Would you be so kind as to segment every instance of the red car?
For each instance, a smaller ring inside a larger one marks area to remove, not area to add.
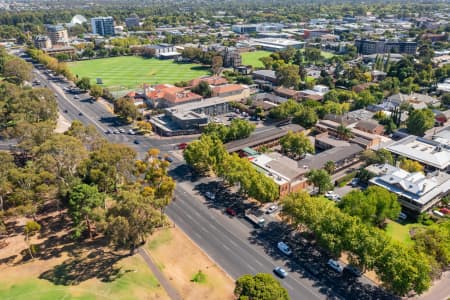
[[[450,214],[450,209],[446,208],[442,208],[441,207],[440,212],[447,215],[448,214]]]
[[[237,214],[235,210],[233,208],[229,207],[227,208],[225,209],[227,210],[225,210],[228,215],[232,216],[236,216]]]
[[[178,145],[177,146],[179,150],[183,150],[187,148],[186,147],[189,145],[186,143],[182,143]]]

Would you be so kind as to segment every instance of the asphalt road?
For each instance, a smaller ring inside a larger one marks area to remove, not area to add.
[[[176,175],[177,185],[175,192],[176,200],[167,208],[166,212],[173,221],[232,277],[236,278],[244,274],[254,274],[260,272],[271,273],[274,267],[283,265],[290,274],[286,279],[278,279],[288,291],[292,299],[379,299],[385,298],[363,293],[355,293],[345,285],[340,285],[341,281],[327,275],[330,271],[326,270],[321,274],[314,276],[307,272],[302,264],[288,259],[272,249],[276,241],[272,240],[279,232],[270,235],[261,235],[245,220],[227,217],[220,209],[211,208],[202,201],[202,197],[193,192],[193,187],[201,182],[192,182],[183,178],[186,169],[183,164],[180,155],[174,155],[174,161],[171,172]],[[105,134],[105,130],[115,127],[128,131],[129,127],[118,124],[116,117],[101,104],[96,102],[90,103],[84,99],[76,100],[73,95],[64,93],[62,89],[70,84],[50,81],[41,71],[35,70],[35,76],[45,85],[55,92],[60,110],[69,121],[77,119],[86,125],[93,124],[110,142],[127,144],[135,149],[141,157],[150,148],[159,148],[162,153],[174,154],[174,148],[179,143],[191,141],[194,137],[169,138],[171,139],[139,136],[124,134]],[[364,289],[363,285],[358,284],[357,288]],[[137,139],[139,144],[133,143]],[[211,179],[200,179],[206,181]]]

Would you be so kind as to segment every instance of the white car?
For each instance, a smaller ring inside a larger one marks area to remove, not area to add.
[[[335,271],[339,273],[342,273],[344,268],[342,266],[338,261],[331,259],[329,259],[327,263],[327,265]]]
[[[271,214],[278,210],[278,206],[275,204],[274,204],[270,206],[266,209],[266,213],[268,214]]]
[[[280,251],[286,255],[288,255],[288,256],[292,254],[292,252],[288,245],[285,243],[281,241],[279,242],[278,242],[277,246]]]
[[[78,96],[74,96],[74,99],[80,99],[80,97]]]
[[[209,200],[214,200],[215,198],[215,194],[208,191],[205,193],[206,198],[211,199]]]
[[[335,191],[327,191],[324,196],[329,199],[332,199],[337,195],[333,192]]]

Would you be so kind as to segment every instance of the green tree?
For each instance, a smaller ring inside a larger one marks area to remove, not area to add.
[[[403,157],[400,161],[400,168],[412,173],[413,172],[423,172],[424,166],[419,163],[419,162],[411,160],[404,158]]]
[[[314,153],[314,148],[310,141],[308,137],[305,136],[303,132],[295,132],[289,131],[285,136],[280,139],[280,144],[283,152],[291,156],[296,157],[303,157],[307,153]]]
[[[294,114],[302,112],[303,108],[300,104],[295,101],[291,99],[287,100],[289,101],[284,102],[271,110],[269,114],[270,117],[277,120],[282,120],[286,119]]]
[[[297,87],[300,81],[299,71],[299,67],[296,65],[284,65],[286,66],[282,66],[276,70],[276,76],[279,84],[286,87]]]
[[[111,193],[116,192],[119,186],[131,181],[135,172],[135,168],[136,152],[131,148],[127,146],[119,144],[104,143],[97,149],[91,152],[88,159],[83,162],[79,169],[80,174],[85,182],[89,184],[96,184],[100,192]]]
[[[68,206],[70,215],[75,227],[74,235],[78,238],[87,230],[90,239],[93,237],[92,232],[95,227],[94,225],[95,221],[100,221],[104,213],[105,205],[105,195],[99,192],[96,186],[92,186],[85,184],[80,184],[73,187],[69,194]]]
[[[35,249],[32,244],[31,246],[30,240],[30,237],[34,235],[35,233],[40,231],[41,229],[41,225],[38,223],[34,221],[28,221],[24,227],[25,241],[28,246],[28,248],[29,254],[31,258],[34,258],[33,254],[35,253]]]
[[[442,103],[447,106],[450,106],[450,93],[444,93],[446,94],[442,95],[441,100]]]
[[[321,53],[320,49],[310,47],[306,47],[305,50],[304,55],[307,61],[308,60],[310,62],[316,62],[322,59]]]
[[[295,54],[296,54],[296,49],[292,47],[287,47],[286,49],[278,52],[281,59],[287,64],[293,59]]]
[[[118,195],[117,204],[108,211],[108,220],[106,230],[106,235],[112,244],[119,247],[129,248],[132,255],[137,246],[145,243],[147,236],[154,232],[155,229],[162,226],[166,221],[159,211],[153,207],[152,199],[136,190],[132,189],[127,191],[123,191]]]
[[[333,174],[336,168],[336,165],[334,161],[327,161],[324,166],[324,170],[326,170],[330,175]]]
[[[353,135],[350,129],[345,126],[341,124],[337,128],[337,133],[340,138],[345,140],[349,140]]]
[[[264,66],[265,69],[267,69],[271,70],[272,68],[273,63],[274,61],[272,57],[268,56],[269,57],[263,57],[259,58],[259,59]]]
[[[308,107],[304,107],[300,112],[295,113],[294,117],[293,122],[298,124],[307,129],[311,128],[317,123],[318,119],[317,113],[316,113],[314,109]]]
[[[407,121],[407,128],[409,133],[419,136],[423,136],[425,132],[426,131],[430,129],[434,126],[435,121],[433,112],[429,109],[423,109],[421,110],[414,110],[411,112]]]
[[[218,137],[214,135],[202,135],[199,140],[194,141],[187,146],[183,153],[184,158],[187,164],[191,166],[196,170],[201,173],[208,172],[213,170],[217,170],[218,167],[222,162],[224,158],[227,153],[222,143]]]
[[[382,164],[387,163],[392,165],[394,162],[392,155],[389,151],[385,149],[381,149],[376,151],[372,150],[369,149],[362,152],[361,157],[361,159],[367,163],[367,165],[376,164]]]
[[[396,195],[382,188],[374,186],[372,186],[363,192],[361,191],[353,191],[346,195],[339,204],[339,207],[346,213],[350,215],[359,217],[364,223],[383,227],[387,218],[396,220],[401,211],[401,207],[399,203]]]
[[[19,58],[12,58],[5,61],[3,69],[3,74],[6,79],[12,82],[16,83],[21,84],[25,81],[30,81],[32,77],[32,65]]]
[[[94,84],[90,86],[90,95],[96,100],[103,95],[103,88],[101,86]]]
[[[321,194],[325,191],[329,190],[333,188],[333,185],[331,181],[331,177],[328,172],[322,169],[317,170],[313,169],[307,173],[307,178],[309,183],[313,184],[314,186],[318,188],[318,193]]]
[[[280,282],[275,279],[271,274],[260,273],[255,275],[244,275],[237,279],[235,288],[234,293],[237,299],[244,300],[271,300],[275,299],[280,300],[286,300],[290,299],[287,290],[281,286]]]
[[[447,220],[441,223],[433,224],[431,226],[415,228],[412,238],[414,241],[414,247],[417,252],[422,252],[435,259],[440,269],[443,270],[447,269],[450,262],[450,221]]]
[[[137,108],[132,100],[127,98],[118,98],[114,103],[114,113],[116,113],[117,114],[127,122],[130,123],[137,118],[138,114],[138,112]]]
[[[215,73],[215,75],[219,74],[221,69],[222,69],[223,65],[223,60],[222,56],[218,55],[212,58],[211,69],[214,75]]]
[[[81,89],[82,90],[89,90],[91,86],[90,82],[90,78],[86,77],[83,77],[76,82],[77,87]]]
[[[206,81],[200,81],[198,85],[193,87],[191,90],[193,92],[202,96],[206,98],[211,97],[212,93],[211,87],[209,85]]]

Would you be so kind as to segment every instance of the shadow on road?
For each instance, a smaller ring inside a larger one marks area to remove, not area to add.
[[[387,293],[384,290],[373,285],[361,282],[358,278],[345,271],[342,275],[328,268],[326,264],[330,256],[324,251],[320,249],[319,245],[314,243],[311,235],[295,232],[287,224],[278,222],[271,222],[262,229],[253,231],[249,240],[252,244],[256,244],[262,246],[267,254],[273,258],[283,260],[287,265],[293,276],[297,276],[296,272],[303,278],[308,278],[315,281],[315,286],[324,294],[330,296],[336,293],[344,299],[384,299],[388,300],[401,299]],[[277,245],[278,241],[284,241],[290,246],[293,252],[292,256],[286,256],[278,250]]]

